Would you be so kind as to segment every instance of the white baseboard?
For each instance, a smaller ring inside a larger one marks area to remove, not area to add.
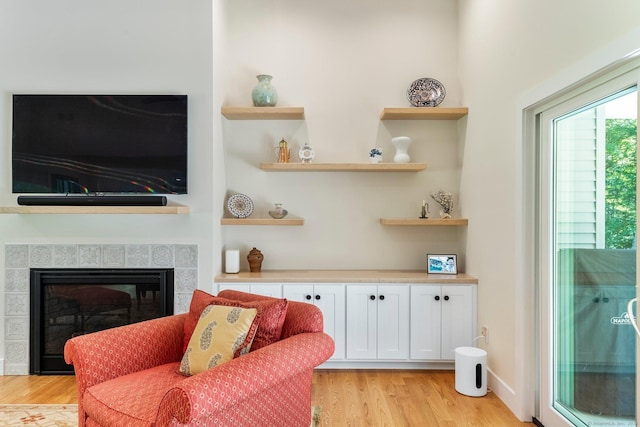
[[[508,408],[521,422],[531,422],[530,414],[523,414],[521,410],[522,405],[518,401],[515,391],[505,383],[489,369],[487,369],[487,384],[491,390]]]

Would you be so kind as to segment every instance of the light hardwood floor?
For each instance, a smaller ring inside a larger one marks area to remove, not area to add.
[[[312,402],[323,407],[321,420],[323,426],[340,426],[439,427],[489,426],[493,427],[532,426],[534,424],[520,422],[501,401],[492,392],[481,398],[464,396],[455,391],[455,376],[453,371],[359,370],[316,370],[313,379]]]
[[[361,426],[390,427],[441,427],[488,426],[492,427],[533,426],[533,424],[520,422],[492,392],[481,398],[469,397],[456,393],[454,383],[455,379],[453,371],[357,370],[316,370],[313,379],[312,402],[322,407],[322,426],[331,427]],[[54,404],[65,404],[77,402],[74,376],[0,376],[0,404],[19,403]]]

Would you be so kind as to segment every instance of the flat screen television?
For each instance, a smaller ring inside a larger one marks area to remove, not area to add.
[[[101,195],[106,194],[187,194],[187,95],[79,95],[13,94],[12,150],[12,193],[73,194]]]

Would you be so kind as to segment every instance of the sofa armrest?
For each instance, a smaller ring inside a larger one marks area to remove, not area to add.
[[[168,392],[161,403],[158,418],[158,425],[163,425],[175,417],[179,423],[188,424],[201,417],[206,420],[207,414],[223,411],[256,395],[277,387],[279,383],[295,377],[305,371],[309,371],[326,361],[334,353],[334,341],[324,332],[312,332],[293,336],[234,359],[222,365],[190,377]]]
[[[96,332],[72,338],[66,342],[64,349],[65,362],[74,365],[80,400],[86,388],[111,379],[164,364],[181,360],[183,341],[183,325],[187,314],[181,314],[154,319]]]

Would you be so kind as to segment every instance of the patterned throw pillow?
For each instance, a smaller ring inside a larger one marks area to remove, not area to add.
[[[253,308],[249,309],[231,306],[209,305],[203,311],[192,335],[180,365],[179,371],[186,375],[194,375],[224,363],[236,357],[249,351],[255,335],[259,321],[258,310]]]
[[[211,295],[201,290],[194,290],[189,312],[184,324],[184,352],[186,349],[202,310],[207,306],[213,304],[220,305],[233,306],[245,308],[256,308],[260,316],[260,323],[251,350],[256,350],[279,340],[281,335],[283,324],[287,313],[288,303],[287,299],[277,299],[271,298],[249,302],[243,302],[231,300]]]

